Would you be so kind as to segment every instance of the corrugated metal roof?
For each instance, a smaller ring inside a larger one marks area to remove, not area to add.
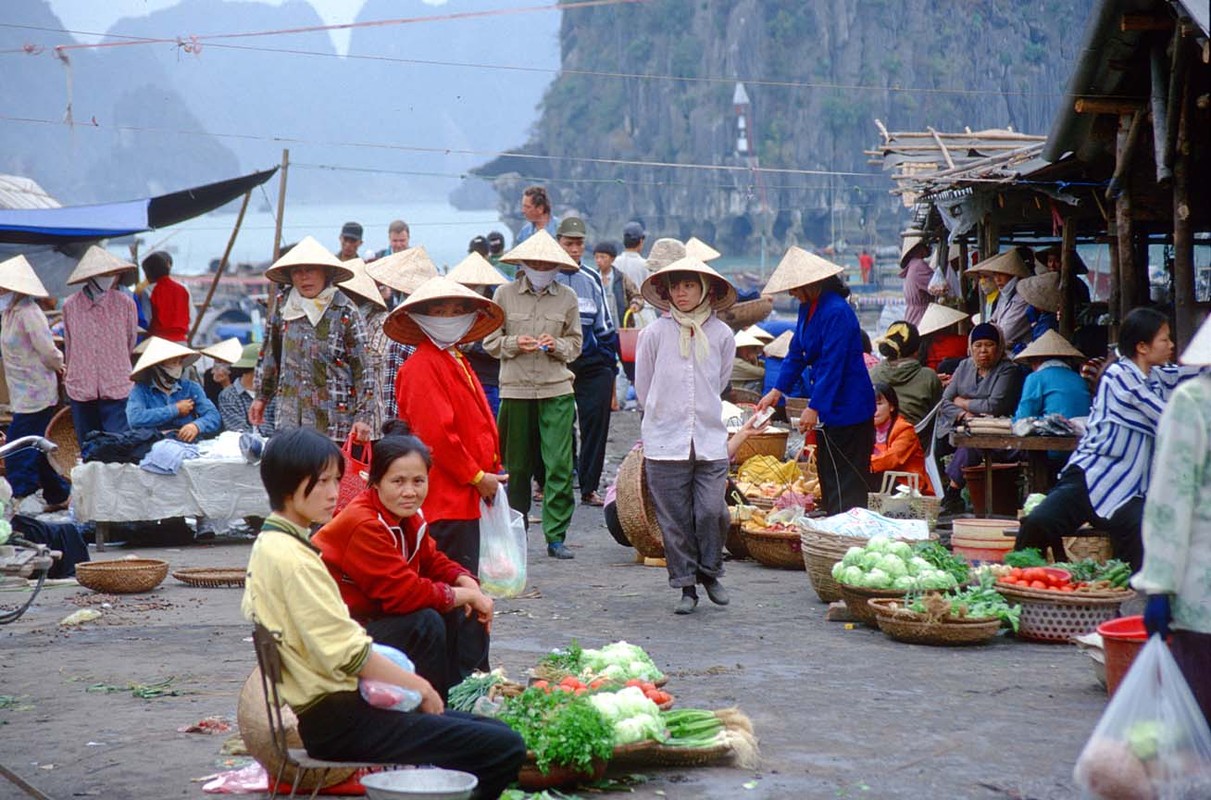
[[[24,177],[0,174],[0,209],[33,209],[58,208],[61,204],[34,181]]]

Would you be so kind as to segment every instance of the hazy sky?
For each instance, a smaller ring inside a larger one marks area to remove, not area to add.
[[[99,32],[105,32],[118,18],[143,16],[158,10],[176,5],[180,0],[50,0],[51,8],[69,30]],[[327,24],[342,24],[354,21],[363,4],[362,0],[307,0]],[[337,51],[346,53],[351,32],[346,30],[331,32]],[[436,6],[445,4],[446,0],[422,0],[427,4]],[[260,0],[280,6],[285,0]],[[85,40],[89,37],[78,37]]]

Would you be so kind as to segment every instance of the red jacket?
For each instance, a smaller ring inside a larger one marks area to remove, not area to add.
[[[957,334],[948,334],[936,333],[929,336],[930,341],[925,362],[925,366],[936,371],[943,360],[950,358],[962,359],[968,357],[968,337]]]
[[[916,473],[918,477],[921,496],[933,496],[932,484],[925,470],[925,455],[914,426],[898,415],[889,433],[887,443],[882,446],[876,444],[870,463],[870,471],[876,475],[889,471]],[[881,488],[881,482],[875,488]]]
[[[313,536],[312,541],[320,550],[322,559],[336,582],[352,617],[362,623],[385,616],[403,615],[429,607],[444,614],[453,608],[454,595],[452,585],[459,577],[470,573],[440,552],[427,534],[425,521],[421,513],[401,521],[383,506],[374,487],[361,493],[339,514]]]
[[[480,495],[472,483],[480,472],[499,472],[501,465],[497,425],[480,383],[461,353],[440,350],[426,339],[399,369],[396,381],[398,415],[431,450],[433,461],[428,495],[423,506],[426,520],[478,520]]]
[[[187,288],[166,275],[155,282],[150,292],[151,316],[148,334],[174,342],[185,342],[188,338],[190,319],[190,296]]]

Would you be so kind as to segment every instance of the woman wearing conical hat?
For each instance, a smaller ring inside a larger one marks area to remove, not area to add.
[[[27,435],[42,435],[49,424],[59,400],[58,379],[64,368],[64,358],[54,343],[46,316],[35,300],[49,296],[33,269],[24,256],[19,255],[0,263],[0,291],[11,297],[0,322],[0,347],[12,416],[7,432],[8,441],[13,441]],[[6,476],[12,490],[15,503],[41,489],[44,502],[52,509],[65,507],[69,496],[68,486],[50,465],[44,454],[34,448],[5,457]]]
[[[135,384],[127,401],[127,417],[131,429],[149,428],[164,432],[171,431],[179,441],[188,443],[217,434],[222,426],[220,414],[199,384],[182,376],[184,369],[199,358],[198,353],[183,345],[156,337],[151,337],[130,374]]]
[[[370,276],[363,260],[358,257],[342,262],[345,267],[353,271],[354,277],[339,284],[340,290],[357,306],[365,324],[367,338],[366,363],[376,381],[380,380],[391,341],[383,331],[388,309],[377,282]],[[372,440],[379,437],[385,419],[385,404],[381,391],[375,393],[370,422]]]
[[[1018,293],[1019,282],[1032,274],[1026,264],[1035,261],[1027,248],[1015,247],[980,262],[966,271],[970,274],[990,277],[997,289],[996,300],[984,321],[994,324],[1000,329],[1004,337],[1007,353],[1019,352],[1022,344],[1030,341],[1031,324],[1027,317],[1028,302]]]
[[[257,396],[249,410],[250,422],[257,426],[264,424],[265,407],[276,397],[276,429],[311,426],[341,445],[349,437],[362,442],[370,440],[376,387],[375,376],[366,359],[367,338],[364,320],[353,302],[338,290],[337,284],[352,279],[355,274],[313,238],[307,236],[265,272],[267,280],[289,286],[274,318],[269,321],[255,380]]]
[[[835,515],[854,507],[866,507],[869,488],[870,458],[874,443],[875,394],[863,358],[862,332],[855,313],[846,300],[850,291],[838,277],[843,268],[799,248],[791,246],[767,284],[762,294],[790,293],[800,304],[795,332],[775,388],[762,398],[759,408],[773,407],[811,366],[807,395],[810,399],[798,422],[801,432],[817,429],[817,454],[824,510]]]
[[[64,383],[71,406],[76,435],[82,447],[85,437],[92,431],[121,432],[127,430],[126,401],[132,386],[129,379],[130,355],[137,342],[138,317],[134,299],[116,286],[118,275],[136,267],[119,259],[95,244],[89,248],[68,280],[67,284],[82,284],[82,289],[64,303],[63,312],[66,371]]]
[[[451,280],[464,286],[474,292],[490,299],[497,287],[509,282],[498,268],[477,253],[472,252],[446,275]],[[479,380],[495,417],[499,412],[500,403],[499,388],[500,361],[485,350],[482,339],[458,346]]]

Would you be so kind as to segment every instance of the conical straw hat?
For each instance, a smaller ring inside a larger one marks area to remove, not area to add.
[[[768,342],[773,341],[775,337],[770,333],[755,323],[742,331],[764,342]]]
[[[993,273],[1006,274],[1012,277],[1025,278],[1032,274],[1015,247],[990,257],[967,269],[966,273],[970,274]]]
[[[210,357],[217,361],[229,364],[234,364],[242,358],[244,346],[238,338],[232,337],[201,349],[199,353]]]
[[[416,345],[429,339],[410,314],[419,306],[431,300],[452,298],[472,301],[479,312],[479,317],[459,343],[475,342],[498,328],[504,323],[505,315],[503,309],[493,301],[486,298],[447,277],[438,276],[425,281],[398,307],[391,312],[384,324],[384,333],[393,340],[409,345]]]
[[[700,274],[707,278],[711,285],[711,292],[714,296],[711,302],[712,309],[719,311],[733,306],[737,299],[736,290],[729,281],[705,263],[687,256],[671,264],[648,276],[642,284],[641,293],[645,300],[658,309],[669,310],[670,300],[662,294],[661,289],[666,283],[668,274],[676,272],[690,272]]]
[[[95,245],[89,247],[84,256],[67,280],[67,284],[83,283],[91,278],[113,275],[133,269],[137,269],[134,264],[123,261],[99,246]]]
[[[907,256],[918,245],[927,243],[921,231],[910,230],[902,233],[902,241],[899,262],[902,269]]]
[[[743,331],[735,334],[735,347],[738,349],[744,347],[764,347],[766,343],[745,331]]]
[[[1195,366],[1211,365],[1211,317],[1207,317],[1199,328],[1186,348],[1181,354],[1179,361],[1183,364]]]
[[[944,329],[968,318],[969,314],[938,303],[929,303],[917,327],[919,335],[924,336]]]
[[[1062,335],[1055,331],[1048,330],[1014,357],[1014,360],[1020,361],[1031,358],[1047,357],[1058,358],[1084,358],[1084,354],[1065,339]]]
[[[446,277],[465,286],[496,286],[510,282],[490,262],[477,252],[472,252],[449,271]]]
[[[404,294],[410,294],[427,280],[438,275],[437,269],[423,246],[417,246],[374,260],[367,265],[367,271],[374,280]]]
[[[387,306],[375,281],[368,273],[365,263],[361,258],[354,258],[341,263],[353,272],[353,277],[338,284],[339,288],[347,294],[355,295],[355,302],[359,299],[367,301],[385,310]]]
[[[691,237],[685,244],[686,256],[705,262],[713,260],[720,257],[721,253],[696,237]]]
[[[153,366],[182,356],[186,357],[185,365],[191,364],[199,358],[199,354],[186,346],[157,337],[150,337],[146,342],[146,346],[135,365],[130,374],[131,380],[136,380],[143,371]]]
[[[650,272],[655,272],[674,262],[686,257],[687,253],[685,245],[677,239],[669,238],[660,238],[654,243],[646,260],[647,267]]]
[[[544,230],[540,229],[500,258],[502,262],[521,265],[525,262],[539,262],[555,264],[563,268],[579,269],[579,265],[569,256],[553,237]]]
[[[787,330],[765,346],[763,353],[767,356],[777,358],[785,358],[789,351],[789,347],[794,335],[792,330]]]
[[[1017,286],[1017,293],[1032,306],[1042,311],[1053,313],[1058,312],[1061,304],[1060,279],[1060,274],[1049,272],[1045,274],[1034,276],[1020,280]]]
[[[821,281],[841,273],[843,268],[837,265],[798,247],[792,246],[787,251],[762,291],[762,295],[770,295],[789,291],[793,289]]]
[[[17,255],[0,263],[0,289],[36,298],[46,298],[49,294],[37,276],[32,266],[23,255]]]
[[[338,284],[352,278],[354,273],[332,253],[313,237],[306,236],[283,255],[264,273],[265,278],[273,282],[284,284],[291,284],[290,269],[296,266],[316,266],[326,268],[332,276],[332,282]]]

